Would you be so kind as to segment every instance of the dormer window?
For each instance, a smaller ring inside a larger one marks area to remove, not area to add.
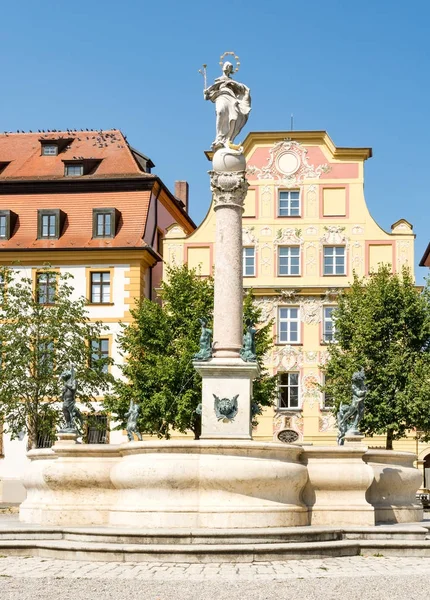
[[[113,237],[115,236],[120,213],[114,208],[93,208],[93,238],[98,238]]]
[[[65,167],[65,171],[64,173],[65,177],[78,177],[84,175],[90,175],[94,173],[100,164],[102,159],[90,158],[79,157],[72,160],[64,161]]]
[[[74,140],[74,138],[66,137],[58,137],[54,138],[51,133],[50,137],[44,138],[45,137],[39,138],[41,145],[41,156],[56,156],[62,152],[69,147]]]
[[[66,164],[65,167],[65,176],[68,177],[74,177],[81,176],[85,173],[84,172],[83,164],[79,163],[74,163],[76,164]]]
[[[9,210],[0,210],[0,240],[6,240],[10,239],[12,233],[16,223],[17,215],[13,212]]]
[[[38,211],[38,239],[59,239],[65,220],[65,214],[60,209],[42,209]]]
[[[42,155],[45,156],[57,156],[58,154],[58,145],[56,144],[49,144],[45,143],[47,144],[42,144]]]

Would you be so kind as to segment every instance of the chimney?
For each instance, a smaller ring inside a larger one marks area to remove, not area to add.
[[[188,212],[189,185],[187,181],[175,181],[175,192],[174,194],[176,198],[184,204],[184,208],[185,212]]]

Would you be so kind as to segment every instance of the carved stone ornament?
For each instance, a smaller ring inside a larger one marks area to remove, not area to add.
[[[227,204],[243,208],[246,195],[249,185],[245,177],[245,172],[241,171],[225,172],[221,173],[214,171],[210,171],[211,189],[214,200],[214,207]]]
[[[299,434],[295,431],[291,429],[284,429],[280,431],[279,431],[277,435],[278,440],[284,443],[290,444],[296,442],[299,438]]]
[[[213,394],[214,398],[214,408],[216,416],[218,421],[229,422],[233,421],[238,412],[238,402],[237,400],[239,396],[237,395],[232,398],[220,398]]]
[[[302,300],[300,304],[301,316],[303,322],[307,324],[317,324],[321,322],[322,314],[322,301],[310,298],[307,298]]]
[[[316,166],[309,164],[307,155],[309,151],[297,141],[285,140],[274,144],[274,145],[269,151],[269,156],[268,163],[265,167],[261,168],[254,166],[248,166],[248,173],[252,175],[256,175],[258,179],[272,179],[280,181],[287,187],[294,186],[301,183],[306,179],[319,179],[322,173],[326,173],[331,170],[328,164],[323,164]]]

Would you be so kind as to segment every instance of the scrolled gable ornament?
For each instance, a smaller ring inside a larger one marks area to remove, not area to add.
[[[217,419],[226,423],[233,421],[236,416],[238,412],[238,399],[239,395],[237,395],[232,398],[220,398],[213,393],[214,399],[214,408]]]

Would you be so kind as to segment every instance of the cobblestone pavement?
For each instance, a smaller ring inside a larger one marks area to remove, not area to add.
[[[352,557],[246,563],[128,563],[72,561],[26,557],[13,557],[1,556],[0,561],[0,578],[41,578],[92,579],[191,580],[195,581],[208,580],[279,579],[353,577],[376,575],[396,575],[405,574],[418,577],[421,573],[430,576],[430,558],[409,557],[357,556]]]
[[[283,562],[195,564],[183,563],[112,563],[68,561],[50,559],[15,557],[0,557],[0,599],[5,600],[26,600],[42,598],[46,600],[88,600],[92,599],[117,600],[140,598],[147,600],[276,600],[298,596],[304,600],[411,600],[430,595],[430,558],[361,556],[353,557],[287,561]]]

